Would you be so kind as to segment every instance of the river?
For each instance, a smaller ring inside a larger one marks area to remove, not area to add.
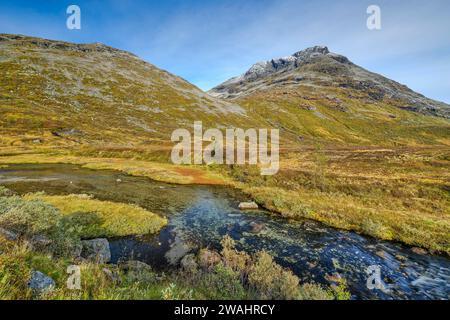
[[[224,186],[173,185],[154,181],[144,177],[134,177],[115,171],[86,169],[79,166],[62,164],[36,165],[22,164],[0,168],[0,184],[21,194],[40,191],[53,195],[70,194],[91,194],[98,199],[135,204],[168,218],[170,222],[158,235],[110,239],[113,262],[123,259],[137,259],[152,265],[155,269],[162,270],[176,266],[182,256],[201,247],[220,248],[220,240],[226,233],[237,241],[237,249],[252,253],[263,249],[271,253],[279,264],[289,268],[304,281],[313,281],[328,285],[331,276],[338,274],[346,279],[353,299],[450,299],[450,259],[445,256],[415,254],[409,247],[396,243],[383,241],[350,232],[338,230],[313,221],[289,221],[263,210],[239,211],[238,203],[249,199],[236,190]],[[368,268],[380,270],[383,289],[369,289],[367,285]]]

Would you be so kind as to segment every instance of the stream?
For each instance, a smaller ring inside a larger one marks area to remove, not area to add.
[[[159,271],[175,266],[184,255],[204,247],[220,249],[220,240],[228,233],[237,243],[237,249],[252,253],[264,249],[274,256],[278,263],[292,270],[304,282],[312,281],[330,286],[330,276],[338,274],[346,280],[353,299],[450,299],[450,259],[445,256],[415,254],[409,247],[396,243],[383,241],[350,232],[338,230],[310,220],[298,221],[288,221],[263,210],[243,211],[238,210],[238,202],[250,200],[235,189],[221,186],[173,185],[154,181],[148,178],[130,176],[116,171],[87,169],[74,165],[57,164],[41,165],[23,165],[0,167],[0,184],[20,194],[41,191],[54,195],[71,194],[92,194],[96,199],[135,204],[168,218],[170,223],[156,235],[110,239],[113,262],[126,259],[135,259],[148,263]],[[367,285],[369,267],[379,269],[384,288],[369,289]]]

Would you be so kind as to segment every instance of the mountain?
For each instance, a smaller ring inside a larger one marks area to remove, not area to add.
[[[193,121],[202,121],[204,128],[279,128],[282,147],[314,146],[318,143],[333,146],[364,145],[450,145],[449,106],[426,98],[395,82],[356,66],[343,56],[331,53],[326,47],[309,48],[288,57],[257,64],[242,76],[230,80],[206,93],[183,79],[142,60],[131,53],[100,44],[77,44],[18,35],[0,34],[0,145],[14,149],[59,148],[66,147],[72,150],[82,146],[90,146],[96,150],[111,149],[138,150],[137,154],[150,148],[169,150],[173,144],[170,140],[172,131],[178,128],[192,129]]]
[[[161,140],[170,140],[170,133],[177,128],[192,128],[194,120],[202,120],[205,126],[236,126],[252,124],[252,120],[240,106],[211,96],[181,78],[164,71],[128,52],[112,48],[102,44],[76,44],[17,35],[0,34],[0,130],[3,144],[17,145],[40,144],[58,145],[63,144],[113,144],[134,146]]]
[[[294,53],[293,55],[268,61],[256,63],[243,75],[233,78],[214,88],[210,91],[212,95],[225,98],[238,98],[259,90],[264,90],[278,87],[293,88],[299,85],[309,86],[350,88],[360,91],[365,91],[371,100],[380,101],[387,99],[393,100],[401,108],[425,114],[450,118],[450,105],[429,99],[396,82],[366,70],[352,63],[344,56],[330,52],[326,46],[316,46]]]
[[[450,105],[429,99],[405,86],[356,65],[344,56],[330,52],[326,46],[315,46],[286,57],[258,63],[254,65],[244,74],[229,80],[209,91],[211,95],[238,103],[250,113],[267,120],[274,126],[283,129],[285,133],[304,141],[309,140],[328,141],[334,143],[375,144],[449,144]]]

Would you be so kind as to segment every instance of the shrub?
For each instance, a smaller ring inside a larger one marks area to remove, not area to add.
[[[298,298],[299,288],[299,279],[290,270],[285,270],[280,266],[274,262],[272,257],[266,251],[261,251],[256,256],[256,261],[251,268],[248,276],[249,284],[259,299],[289,300]]]
[[[31,200],[27,201],[22,198],[17,196],[11,197],[0,197],[0,226],[16,233],[23,237],[30,239],[36,235],[43,235],[49,238],[52,242],[49,249],[53,254],[61,256],[70,254],[74,247],[79,245],[80,240],[76,233],[74,226],[66,224],[63,220],[63,216],[55,207],[40,200]]]
[[[203,290],[208,299],[221,300],[245,299],[246,293],[240,279],[240,272],[234,270],[230,267],[226,266],[222,263],[217,264],[212,272],[206,273],[202,276],[201,283],[201,287],[205,289]]]
[[[58,210],[54,207],[40,200],[25,201],[21,197],[15,196],[13,197],[4,197],[0,198],[0,226],[24,236],[31,236],[41,234],[50,235],[54,230],[61,216]]]
[[[182,289],[178,288],[176,284],[172,283],[171,282],[168,286],[161,291],[161,298],[164,300],[187,300],[192,299],[193,293],[193,291],[191,290]]]
[[[10,196],[14,193],[13,192],[6,188],[7,187],[1,186],[0,187],[0,197],[9,196]]]
[[[244,252],[237,251],[235,248],[235,242],[232,238],[227,235],[222,239],[221,244],[223,248],[221,252],[223,259],[224,265],[230,268],[234,271],[240,273],[242,281],[248,272],[249,266],[251,262],[251,257]]]
[[[351,294],[348,290],[347,285],[347,283],[345,279],[340,279],[337,285],[332,286],[332,293],[334,296],[336,300],[350,300],[351,296]]]
[[[301,285],[299,289],[298,299],[301,300],[333,300],[334,298],[334,294],[326,290],[321,286],[317,284],[311,283],[307,283],[302,285]]]

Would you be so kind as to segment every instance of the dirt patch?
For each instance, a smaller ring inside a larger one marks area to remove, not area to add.
[[[195,184],[216,185],[222,185],[226,183],[221,179],[212,177],[211,177],[205,172],[199,169],[189,168],[174,168],[173,171],[174,171],[178,174],[182,175],[184,177],[188,177],[192,180],[191,181],[190,183]]]

